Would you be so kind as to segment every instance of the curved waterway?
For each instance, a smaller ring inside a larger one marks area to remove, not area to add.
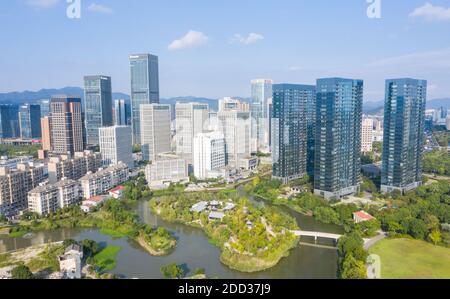
[[[197,268],[204,268],[208,277],[216,277],[226,279],[268,279],[319,278],[337,278],[337,251],[333,250],[306,246],[301,245],[291,251],[289,257],[283,259],[274,267],[266,271],[248,274],[234,271],[219,262],[220,250],[208,242],[207,236],[199,229],[193,228],[180,224],[175,224],[167,222],[150,212],[147,201],[140,201],[137,205],[137,210],[142,220],[146,223],[153,226],[162,226],[173,232],[178,240],[177,248],[167,257],[155,257],[150,255],[136,243],[125,238],[115,239],[105,235],[94,229],[60,229],[53,231],[38,232],[28,236],[17,238],[0,238],[0,253],[16,250],[39,244],[61,241],[70,238],[78,240],[89,239],[112,245],[116,245],[122,248],[117,257],[117,266],[113,272],[122,275],[127,278],[164,278],[160,272],[160,267],[169,263],[175,262],[182,265],[189,270],[193,270]],[[276,207],[294,217],[297,221],[299,226],[304,230],[342,233],[342,228],[337,226],[323,224],[316,221],[311,217],[305,216],[284,207]],[[252,199],[254,203],[264,205],[268,204],[261,200]],[[330,243],[320,241],[321,244],[330,245]],[[306,238],[301,241],[308,241]]]

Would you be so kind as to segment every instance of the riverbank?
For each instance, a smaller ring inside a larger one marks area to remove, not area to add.
[[[181,196],[166,196],[151,200],[150,205],[152,212],[158,215],[164,220],[202,229],[210,239],[210,243],[221,249],[220,261],[232,269],[242,272],[249,273],[262,271],[274,267],[284,257],[288,256],[291,249],[297,246],[298,238],[288,231],[298,229],[295,220],[287,215],[283,215],[269,207],[256,209],[246,198],[240,197],[236,194],[200,193],[202,194],[185,194]],[[214,204],[214,206],[193,212],[191,208],[196,204],[202,203],[208,205]],[[233,208],[227,210],[226,206]]]
[[[151,231],[142,230],[136,238],[136,241],[146,250],[153,256],[164,256],[168,255],[175,249],[177,242],[175,238],[166,230],[162,228],[158,228],[157,230]]]

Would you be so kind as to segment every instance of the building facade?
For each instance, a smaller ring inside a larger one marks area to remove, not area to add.
[[[99,145],[99,140],[98,133],[99,128],[113,125],[112,104],[112,93],[111,78],[106,76],[85,76],[84,79],[85,107],[85,119],[86,141],[88,145],[96,146]]]
[[[180,183],[189,182],[189,178],[187,161],[173,154],[167,153],[157,155],[155,160],[153,160],[151,164],[147,165],[145,171],[146,179],[148,183],[150,188],[160,188],[165,187],[173,183]]]
[[[18,164],[16,169],[11,169],[7,167],[0,167],[0,215],[3,215],[7,217],[16,216],[21,212],[26,210],[28,207],[27,193],[31,190],[39,185],[45,179],[44,174],[44,168],[42,165]]]
[[[148,104],[159,103],[159,80],[158,61],[158,57],[150,54],[129,55],[130,62],[131,80],[131,98],[133,142],[133,144],[141,144],[140,108],[142,104]]]
[[[19,111],[20,136],[23,139],[37,139],[41,138],[41,128],[40,124],[41,114],[41,110],[40,105],[26,104],[20,106]]]
[[[114,121],[115,125],[120,126],[131,126],[131,109],[130,105],[126,100],[120,99],[119,100],[115,100],[114,105]]]
[[[19,113],[19,107],[16,105],[4,104],[0,104],[0,138],[16,138],[20,137],[20,129],[18,111]]]
[[[103,166],[108,166],[112,164],[117,164],[121,162],[125,163],[130,169],[134,169],[134,162],[132,154],[132,132],[131,127],[127,126],[113,126],[111,127],[105,127],[99,129],[99,135],[100,151],[103,162]]]
[[[100,170],[95,173],[89,173],[80,179],[80,182],[83,193],[83,197],[86,199],[107,193],[111,189],[127,181],[129,177],[129,170],[127,165],[123,163],[119,163],[119,164],[111,166],[105,169]]]
[[[209,125],[209,107],[207,104],[195,103],[177,103],[175,108],[176,112],[176,134],[175,138],[176,142],[176,151],[178,155],[188,160],[188,163],[192,163],[193,144],[193,140],[195,136],[200,133],[206,132]]]
[[[48,215],[55,212],[60,209],[80,203],[82,198],[81,186],[77,181],[66,179],[64,179],[54,184],[43,184],[35,188],[28,193],[28,211],[43,215]]]
[[[373,119],[368,117],[364,117],[362,122],[361,143],[362,146],[361,151],[363,153],[368,153],[372,152],[373,148],[374,132],[374,121]]]
[[[171,109],[170,105],[156,104],[147,104],[141,105],[140,109],[141,139],[143,159],[147,161],[153,161],[156,155],[160,153],[171,152]]]
[[[196,178],[201,179],[206,179],[210,178],[209,172],[225,167],[226,165],[225,139],[223,134],[218,132],[210,132],[208,133],[201,133],[197,135],[194,139],[193,154],[193,158],[194,174]]]
[[[422,184],[422,164],[424,141],[424,128],[427,87],[427,81],[407,78],[403,79],[386,80],[385,114],[384,119],[384,139],[383,148],[381,190],[383,192],[390,192],[397,190],[404,192],[411,190]]]
[[[251,102],[250,107],[251,111],[252,127],[253,151],[267,151],[269,146],[269,104],[271,100],[272,96],[272,90],[273,80],[264,79],[251,80]]]
[[[80,98],[64,96],[56,96],[51,99],[50,106],[50,127],[52,147],[52,151],[58,154],[72,154],[76,152],[82,152],[84,149],[84,130],[83,121],[81,100]]]
[[[317,79],[316,129],[314,185],[315,193],[328,199],[333,198],[339,199],[347,195],[359,192],[361,165],[361,134],[363,91],[363,80],[337,78]]]
[[[315,86],[307,85],[285,84],[277,84],[273,86],[273,103],[272,126],[272,153],[273,177],[286,183],[290,181],[304,177],[307,173],[307,153],[308,147],[307,136],[307,120],[306,115],[307,109],[307,105],[311,98],[315,97]]]
[[[82,152],[78,152],[73,155],[61,155],[50,158],[47,165],[48,169],[48,175],[50,183],[55,183],[65,178],[74,180],[78,180],[89,172],[95,172],[102,167],[102,158],[100,153],[95,153],[91,151],[86,151]]]
[[[51,151],[52,147],[51,138],[51,132],[50,119],[47,115],[46,117],[41,118],[40,122],[41,124],[42,146],[42,150],[47,151]]]

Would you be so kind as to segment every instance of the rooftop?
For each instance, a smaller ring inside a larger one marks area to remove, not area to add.
[[[360,211],[353,213],[355,216],[365,220],[369,220],[376,219],[373,216],[364,211]]]

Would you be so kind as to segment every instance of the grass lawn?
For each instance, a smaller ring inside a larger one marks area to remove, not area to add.
[[[96,255],[94,256],[94,260],[96,264],[102,271],[109,270],[113,270],[116,266],[116,260],[115,258],[122,248],[118,246],[108,246],[105,248],[100,252]]]
[[[106,228],[102,228],[100,231],[100,233],[111,237],[115,239],[117,239],[122,238],[127,236],[127,233],[116,230]]]
[[[370,253],[379,255],[381,258],[381,270],[382,278],[387,279],[450,279],[450,249],[433,245],[429,243],[422,241],[407,239],[386,239],[377,244],[370,249]]]

